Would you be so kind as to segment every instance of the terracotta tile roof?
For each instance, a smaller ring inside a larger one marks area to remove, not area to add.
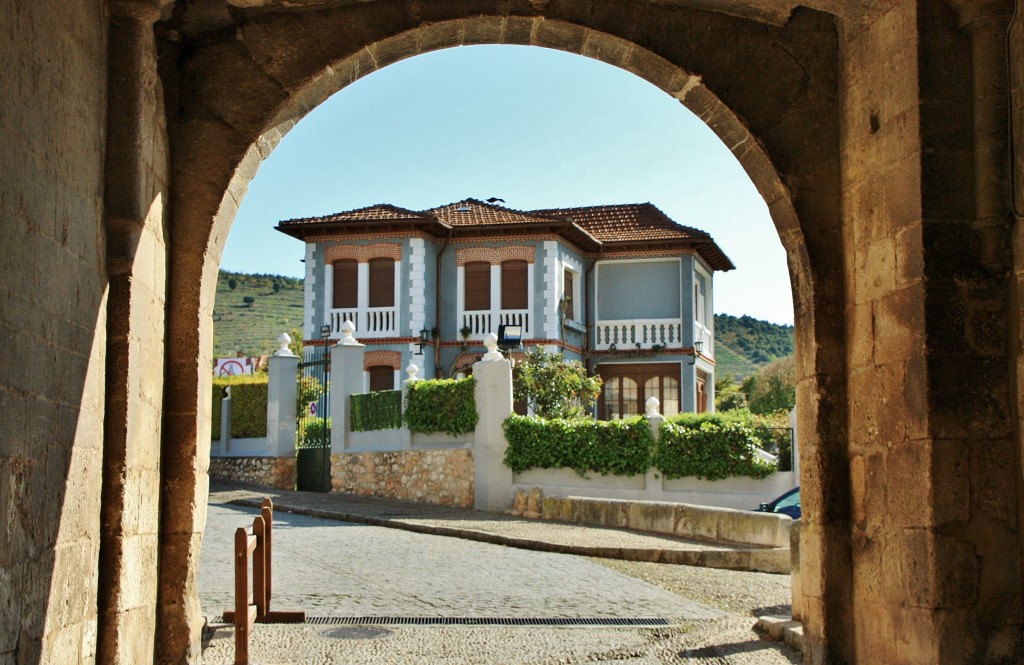
[[[440,237],[454,232],[464,234],[493,232],[493,227],[510,226],[530,227],[523,230],[557,233],[587,252],[613,248],[627,251],[642,248],[646,250],[658,245],[695,251],[715,270],[732,270],[734,266],[707,232],[678,224],[651,203],[610,205],[521,211],[472,199],[467,199],[423,211],[414,211],[387,204],[380,204],[324,216],[282,221],[277,228],[283,232],[298,238],[326,231],[351,232],[357,229],[396,229],[412,227]]]
[[[360,222],[382,220],[422,219],[427,220],[431,219],[431,215],[387,204],[377,204],[354,210],[339,212],[324,216],[292,219],[282,221],[279,225],[290,226],[309,224],[343,222]]]
[[[550,223],[564,220],[555,220],[548,216],[544,216],[494,205],[473,199],[468,199],[432,209],[424,212],[434,215],[442,221],[454,227],[462,226],[519,224],[530,223]]]
[[[693,245],[715,270],[729,270],[735,267],[715,243],[708,232],[678,224],[652,203],[642,203],[536,210],[530,213],[548,216],[566,218],[578,225],[603,244],[614,244],[675,241]]]

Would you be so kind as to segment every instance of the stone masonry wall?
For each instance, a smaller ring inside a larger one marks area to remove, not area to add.
[[[91,0],[0,2],[0,69],[4,98],[0,119],[0,213],[0,332],[5,358],[0,365],[0,663],[92,663],[96,658],[98,581],[106,352],[106,287],[102,209],[106,107],[106,23],[103,3]]]
[[[468,449],[364,453],[345,453],[332,455],[332,491],[407,500],[413,500],[443,505],[470,507],[474,506],[474,464],[472,451]]]
[[[254,483],[282,489],[291,490],[295,488],[296,458],[252,457],[216,457],[211,459],[209,473],[211,478],[216,479]]]

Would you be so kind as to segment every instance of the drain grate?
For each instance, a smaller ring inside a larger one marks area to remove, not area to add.
[[[561,618],[473,617],[396,617],[374,616],[332,617],[313,617],[307,616],[305,624],[322,625],[464,625],[501,626],[593,626],[616,627],[663,627],[671,625],[666,619],[645,617],[639,618],[613,618],[603,617],[581,618]]]

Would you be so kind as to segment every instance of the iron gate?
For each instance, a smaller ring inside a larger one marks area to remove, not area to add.
[[[329,382],[330,360],[329,346],[324,343],[319,345],[304,347],[302,360],[299,365],[298,378],[296,453],[296,486],[297,490],[329,492],[331,488],[331,460],[330,386]]]

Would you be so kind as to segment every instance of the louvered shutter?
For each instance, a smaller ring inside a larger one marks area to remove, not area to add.
[[[506,310],[522,310],[528,308],[527,285],[527,278],[528,262],[520,260],[502,262],[502,284],[501,309]]]
[[[477,310],[490,310],[490,264],[486,262],[469,262],[464,265],[465,289],[465,307],[466,311]]]
[[[369,260],[369,307],[392,307],[396,304],[394,300],[395,280],[395,263],[393,259],[387,258],[378,258]]]
[[[357,261],[350,259],[333,262],[333,291],[332,305],[334,309],[349,308],[354,308],[358,306],[358,271]]]
[[[370,389],[371,392],[394,390],[394,368],[387,366],[373,366],[368,369]]]

